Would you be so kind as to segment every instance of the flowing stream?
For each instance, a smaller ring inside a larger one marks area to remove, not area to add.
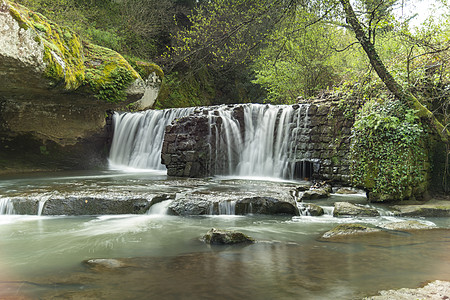
[[[300,182],[285,181],[273,182],[223,178],[199,179],[170,179],[160,172],[123,173],[111,170],[91,172],[68,172],[0,179],[1,199],[0,238],[0,298],[51,299],[57,298],[134,299],[240,299],[244,297],[248,299],[358,299],[382,289],[416,287],[428,280],[450,280],[450,218],[421,219],[427,224],[435,224],[438,229],[408,233],[404,232],[382,233],[365,237],[344,238],[333,242],[319,240],[322,234],[338,224],[356,222],[377,226],[384,223],[404,220],[387,214],[374,218],[334,218],[331,213],[333,201],[366,202],[364,195],[334,195],[330,198],[313,202],[327,209],[328,214],[318,217],[303,215],[299,217],[250,215],[242,216],[224,215],[233,210],[233,202],[222,203],[223,215],[181,217],[164,215],[169,201],[164,201],[151,208],[147,215],[54,216],[22,215],[8,214],[8,198],[20,196],[25,198],[43,194],[45,199],[54,194],[75,195],[81,193],[113,197],[122,191],[132,194],[157,192],[179,194],[210,194],[214,195],[239,193],[260,194],[279,189],[290,189]],[[211,227],[239,230],[258,240],[257,244],[244,246],[208,246],[199,240]],[[116,269],[90,269],[81,261],[95,259],[119,259],[123,267]]]

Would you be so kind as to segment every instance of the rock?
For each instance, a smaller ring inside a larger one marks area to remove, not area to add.
[[[390,230],[412,230],[427,229],[431,229],[436,227],[433,225],[425,224],[421,222],[414,220],[409,220],[407,221],[393,222],[382,225],[379,227]]]
[[[45,202],[42,212],[42,215],[92,215],[115,214],[142,214],[146,213],[150,206],[150,202],[144,198],[118,199],[103,198],[85,197],[71,196],[69,197],[59,198],[55,197],[50,199]]]
[[[317,205],[313,204],[306,204],[305,206],[307,214],[311,216],[321,216],[325,213],[324,212],[323,208]]]
[[[419,205],[396,205],[391,207],[395,210],[394,215],[398,216],[407,217],[450,217],[450,201],[431,201],[427,203]]]
[[[301,195],[300,196],[300,201],[309,200],[313,200],[325,198],[328,198],[330,194],[324,189],[320,188],[316,188],[318,189],[311,189],[307,191],[306,191]]]
[[[207,232],[203,237],[204,242],[208,244],[223,245],[237,244],[244,243],[254,243],[254,239],[240,232],[227,230],[217,229],[213,228]]]
[[[302,185],[296,186],[295,190],[298,192],[302,192],[306,191],[310,189],[311,185],[305,184],[306,185]]]
[[[363,205],[353,204],[346,202],[336,202],[334,206],[333,216],[338,217],[373,217],[380,216],[380,214],[376,209],[364,206]]]
[[[404,288],[396,290],[388,290],[380,291],[378,296],[367,297],[363,300],[388,300],[395,299],[399,300],[420,299],[438,300],[449,299],[450,291],[450,281],[443,281],[437,280],[432,282],[431,282],[421,288],[413,289],[408,288]]]
[[[336,194],[357,194],[358,192],[358,191],[352,188],[346,187],[341,187],[343,188],[339,188],[336,192]]]
[[[376,228],[368,227],[364,225],[353,223],[349,223],[351,224],[342,224],[335,227],[329,231],[328,231],[322,235],[322,238],[326,239],[333,238],[339,236],[346,236],[350,235],[363,234],[376,232],[380,232],[381,230]]]
[[[92,268],[97,270],[106,269],[115,269],[120,268],[125,266],[126,265],[119,260],[115,259],[92,259],[84,261],[85,264]]]
[[[212,206],[212,202],[208,200],[202,198],[198,198],[192,197],[190,198],[186,197],[184,198],[180,198],[175,200],[170,204],[168,208],[169,214],[176,215],[184,216],[197,215],[204,215],[209,214]]]
[[[264,214],[271,215],[282,214],[298,216],[299,212],[296,203],[293,199],[289,198],[279,199],[271,197],[251,197],[237,200],[235,210],[236,215],[243,215],[251,213],[256,214]]]
[[[105,128],[107,124],[106,112],[119,109],[134,101],[145,98],[139,105],[144,106],[151,102],[159,83],[155,76],[145,82],[121,55],[112,50],[91,44],[66,27],[57,25],[45,17],[11,1],[0,0],[0,94],[0,172],[10,170],[30,170],[81,169],[105,165],[109,134]],[[117,86],[117,76],[130,79]],[[110,102],[123,102],[118,105]]]

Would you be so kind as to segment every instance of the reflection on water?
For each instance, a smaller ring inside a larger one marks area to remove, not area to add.
[[[418,286],[428,280],[450,280],[450,218],[421,220],[436,225],[442,229],[410,232],[388,232],[323,241],[318,238],[325,232],[340,223],[356,222],[355,219],[338,219],[328,215],[319,217],[261,216],[219,216],[185,217],[163,216],[159,211],[152,215],[138,215],[55,217],[0,215],[0,299],[127,299],[352,299],[357,299],[384,289]],[[208,193],[219,197],[221,193],[263,193],[268,190],[289,189],[294,183],[287,183],[222,179],[194,180],[169,180],[162,174],[117,174],[109,172],[87,174],[73,173],[60,176],[11,178],[0,181],[1,196],[19,194],[59,191],[63,193],[94,193],[100,191],[114,193],[124,190],[139,193],[146,191]],[[209,247],[198,240],[212,227],[239,230],[257,239],[259,243],[242,247]],[[80,262],[92,258],[118,258],[125,266],[115,269],[90,268]],[[335,196],[331,199],[317,201],[321,206],[330,207],[334,201],[362,202],[363,197]],[[400,219],[386,215],[375,218],[361,218],[356,221],[376,225]]]

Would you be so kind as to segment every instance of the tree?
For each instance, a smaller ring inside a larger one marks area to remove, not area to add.
[[[374,43],[370,40],[370,36],[366,34],[352,7],[349,0],[339,0],[344,10],[347,22],[350,24],[358,41],[361,45],[368,57],[370,63],[380,78],[392,94],[405,103],[411,108],[417,111],[419,117],[427,119],[434,130],[436,132],[443,142],[448,143],[450,136],[450,131],[439,122],[431,111],[424,106],[420,101],[409,92],[402,88],[402,86],[398,83],[387,69],[378,54],[374,46]]]

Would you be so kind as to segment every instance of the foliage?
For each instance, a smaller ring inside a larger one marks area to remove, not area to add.
[[[427,163],[426,136],[424,129],[412,110],[407,108],[404,104],[397,100],[385,100],[380,102],[372,101],[366,103],[357,116],[352,132],[351,156],[353,163],[351,170],[354,184],[367,188],[375,195],[382,195],[391,199],[402,199],[412,196],[414,188],[424,191],[427,181],[426,173],[429,167]]]
[[[181,76],[176,72],[170,74],[164,77],[162,86],[160,92],[156,101],[155,108],[160,109],[178,107],[201,106],[210,105],[214,94],[214,88],[213,84],[209,79],[209,75],[205,68],[203,72],[197,73],[196,76]]]
[[[298,96],[309,97],[315,96],[319,91],[328,89],[339,82],[339,76],[335,68],[335,53],[332,42],[338,30],[333,26],[328,25],[321,23],[310,27],[308,30],[291,34],[293,28],[282,28],[274,32],[271,36],[271,43],[262,51],[253,66],[256,73],[256,78],[253,82],[263,86],[268,92],[267,101],[274,103],[287,103],[294,102]],[[297,23],[297,28],[303,27],[305,21]]]

